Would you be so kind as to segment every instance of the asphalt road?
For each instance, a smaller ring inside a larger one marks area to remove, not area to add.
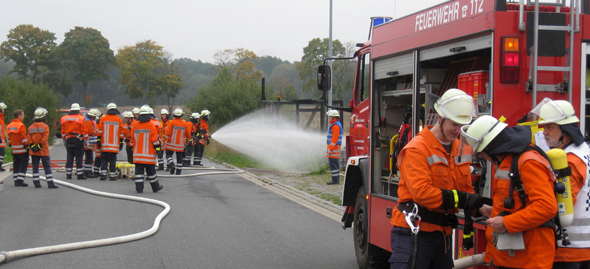
[[[8,261],[0,266],[4,268],[357,268],[351,230],[341,230],[339,222],[302,205],[305,201],[295,202],[237,174],[213,175],[170,178],[160,178],[160,182],[166,187],[158,193],[152,193],[148,183],[143,194],[136,194],[133,180],[101,181],[95,179],[67,181],[85,187],[102,191],[157,199],[168,203],[172,210],[163,220],[157,233],[144,239],[127,243],[27,257]],[[47,189],[46,183],[42,181],[43,188],[35,190],[29,177],[25,180],[30,187],[16,188],[10,176],[5,182],[5,190],[0,193],[0,251],[7,251],[113,237],[137,233],[149,229],[163,208],[152,204],[96,196],[62,186],[58,189]],[[51,160],[65,160],[65,148],[60,144],[51,149]],[[54,172],[54,178],[65,181],[65,172]],[[220,165],[205,161],[206,166],[222,167]],[[123,161],[126,155],[123,151],[118,158]],[[183,174],[201,172],[185,170]]]

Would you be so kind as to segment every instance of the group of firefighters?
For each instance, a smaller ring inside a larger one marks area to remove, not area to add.
[[[476,119],[473,97],[458,89],[449,89],[435,104],[434,108],[438,115],[435,125],[424,128],[401,151],[398,161],[400,176],[398,193],[399,205],[394,209],[391,219],[392,226],[391,239],[392,255],[389,261],[392,268],[453,268],[451,234],[457,223],[456,213],[461,209],[467,212],[487,217],[485,263],[501,268],[590,268],[590,170],[590,150],[578,125],[578,120],[571,102],[545,99],[529,114],[538,118],[547,146],[565,150],[571,171],[570,180],[574,206],[574,220],[568,228],[570,245],[564,246],[561,241],[556,242],[555,230],[551,223],[559,210],[554,189],[555,175],[543,151],[534,150],[531,128],[527,126],[510,126],[491,116],[482,116]],[[496,170],[492,182],[494,192],[492,205],[473,191],[470,169],[474,155],[493,163]],[[421,219],[418,230],[408,218],[408,213],[417,211]],[[512,182],[514,176],[520,176],[521,188],[514,192]],[[511,165],[514,158],[517,163],[517,173],[511,172]],[[466,233],[464,240],[474,236]]]
[[[209,144],[209,128],[208,124],[210,111],[204,110],[199,113],[192,113],[189,121],[182,120],[184,113],[181,108],[176,108],[172,114],[172,120],[166,108],[161,110],[161,122],[156,119],[153,109],[147,105],[122,113],[123,120],[117,115],[121,114],[114,103],[108,103],[106,113],[103,117],[97,108],[90,109],[84,116],[80,112],[81,106],[77,103],[73,103],[68,114],[61,118],[61,134],[67,153],[65,168],[67,179],[72,179],[74,160],[76,160],[76,174],[78,180],[100,177],[100,180],[106,180],[108,176],[111,181],[116,181],[116,167],[117,155],[126,144],[127,162],[135,165],[135,183],[137,192],[142,194],[145,173],[154,193],[164,188],[158,181],[156,170],[164,170],[164,153],[166,158],[167,170],[172,174],[181,175],[182,167],[191,166],[191,159],[195,165],[201,165],[205,145]],[[4,129],[4,111],[7,107],[4,103],[0,103],[0,168],[4,159],[6,145],[11,146],[13,157],[13,175],[15,186],[28,187],[24,180],[28,166],[29,156],[32,155],[33,181],[36,188],[40,188],[39,175],[39,161],[42,161],[49,188],[57,188],[53,181],[48,147],[49,127],[44,122],[47,110],[43,108],[35,109],[35,121],[27,130],[23,122],[24,116],[23,110],[14,110],[14,120]],[[176,153],[176,163],[172,158]]]

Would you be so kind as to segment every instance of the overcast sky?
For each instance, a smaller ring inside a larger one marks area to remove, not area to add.
[[[165,51],[171,52],[174,58],[184,57],[213,63],[214,52],[226,49],[244,48],[252,51],[259,56],[269,55],[293,62],[301,60],[303,49],[312,38],[325,38],[329,37],[329,12],[330,0],[129,0],[3,0],[1,5],[3,11],[0,17],[0,43],[6,40],[6,36],[10,30],[21,24],[29,24],[55,33],[59,45],[63,40],[64,34],[76,26],[89,27],[99,30],[109,41],[112,49],[116,54],[118,49],[124,46],[133,46],[136,42],[151,39],[163,46]],[[333,0],[333,39],[338,39],[343,42],[352,41],[356,44],[367,40],[371,16],[387,16],[399,18],[446,1],[442,0]]]

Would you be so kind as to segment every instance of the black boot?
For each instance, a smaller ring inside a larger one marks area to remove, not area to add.
[[[52,181],[48,181],[47,184],[48,184],[48,188],[50,189],[54,189],[58,188],[57,184],[56,186],[55,183]]]
[[[100,180],[106,180],[107,179],[106,175],[101,175],[100,178]]]
[[[20,187],[28,187],[28,185],[26,182],[25,184],[23,180],[15,180],[15,186]]]
[[[162,162],[160,165],[159,163],[158,170],[164,170],[164,165]]]
[[[135,182],[136,188],[136,192],[139,193],[143,193],[144,183],[145,182]]]
[[[118,180],[114,177],[110,177],[110,181],[115,181]]]
[[[151,182],[150,184],[154,193],[159,191],[163,189],[163,185],[159,184],[160,183],[156,180],[155,182]]]
[[[72,175],[71,174],[67,174],[66,177],[66,179],[72,179]]]
[[[176,169],[175,168],[175,163],[173,162],[171,163],[170,163],[168,167],[170,168],[170,174],[174,175],[172,174],[174,174]]]
[[[77,176],[77,180],[84,180],[88,178],[83,174],[80,174],[78,175]]]
[[[35,188],[41,188],[41,185],[39,180],[37,179],[38,180],[33,180],[33,181]]]

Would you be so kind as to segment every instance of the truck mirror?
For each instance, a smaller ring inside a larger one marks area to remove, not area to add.
[[[331,87],[331,71],[330,66],[326,65],[320,65],[319,67],[318,65],[317,79],[318,89],[322,91],[329,91]]]

